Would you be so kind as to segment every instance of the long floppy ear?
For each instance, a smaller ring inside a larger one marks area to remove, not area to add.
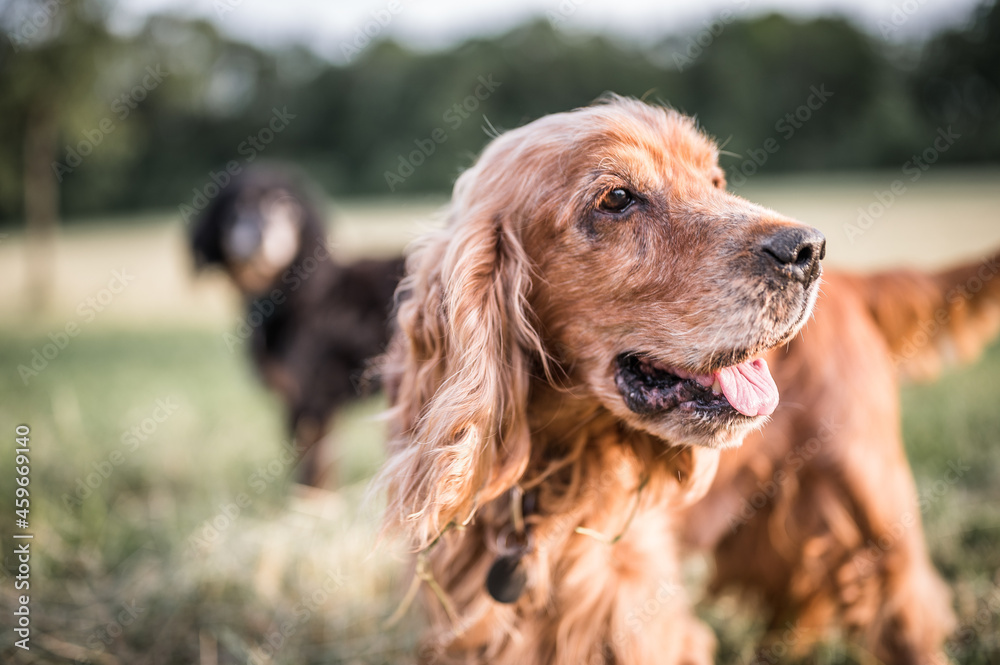
[[[428,545],[450,523],[465,523],[479,506],[513,486],[526,468],[530,447],[526,408],[532,358],[542,345],[530,322],[526,301],[530,277],[528,261],[518,235],[484,198],[469,206],[469,172],[459,179],[448,228],[427,240],[409,259],[408,274],[398,292],[404,300],[398,311],[399,329],[389,355],[388,380],[394,426],[388,461],[380,476],[388,492],[388,523],[403,526],[419,548]]]
[[[200,271],[210,265],[223,264],[225,259],[222,251],[221,240],[222,229],[221,224],[221,206],[217,201],[213,202],[195,218],[189,236],[195,269]]]

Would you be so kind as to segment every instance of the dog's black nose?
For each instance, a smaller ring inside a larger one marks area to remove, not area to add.
[[[819,273],[820,262],[825,256],[826,241],[824,235],[814,228],[806,226],[783,227],[766,237],[760,245],[764,261],[780,272],[798,281],[808,284],[815,280]]]

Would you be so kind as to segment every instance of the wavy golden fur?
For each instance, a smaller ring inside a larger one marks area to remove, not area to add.
[[[379,477],[388,497],[386,528],[404,533],[413,545],[426,583],[430,627],[419,656],[420,662],[536,665],[712,663],[714,639],[690,613],[678,574],[679,530],[693,543],[720,548],[720,560],[752,559],[752,571],[788,560],[810,572],[830,540],[856,537],[834,527],[863,519],[863,511],[816,515],[809,540],[767,536],[772,514],[761,510],[734,531],[739,537],[756,539],[758,550],[728,549],[730,516],[738,513],[745,468],[764,475],[781,446],[723,460],[732,484],[698,504],[713,482],[721,453],[767,423],[767,415],[738,412],[707,387],[714,373],[766,357],[779,365],[775,374],[787,400],[808,403],[823,397],[823,376],[816,375],[801,395],[793,387],[807,367],[772,351],[795,337],[809,316],[818,294],[822,238],[817,232],[727,192],[715,144],[681,113],[614,96],[589,108],[548,116],[500,136],[456,183],[446,228],[425,238],[412,253],[398,295],[399,332],[392,341],[384,372],[393,407],[389,457]],[[510,602],[496,602],[483,585],[491,566],[515,533],[526,588]],[[905,538],[908,561],[931,582],[908,597],[929,600],[947,616],[922,546],[918,522]],[[777,601],[800,609],[797,570],[763,573]],[[906,471],[895,423],[871,437],[885,436],[885,463]],[[809,435],[808,415],[796,418],[796,429],[781,421],[797,408],[777,410],[772,427],[791,438]],[[904,501],[914,493],[908,473],[890,472],[890,489]],[[809,496],[809,500],[844,505],[843,496]],[[798,547],[800,554],[782,560],[784,546]],[[939,631],[923,641],[934,651]],[[851,306],[867,307],[855,294]],[[838,299],[836,286],[824,300]]]
[[[827,273],[812,323],[787,345],[768,356],[783,402],[766,428],[748,437],[741,449],[724,456],[710,493],[687,513],[684,534],[689,545],[716,552],[715,590],[734,586],[762,597],[770,611],[773,640],[793,631],[795,643],[763,647],[759,662],[773,662],[781,647],[800,654],[835,627],[857,638],[881,663],[943,665],[949,662],[940,647],[954,626],[949,592],[928,559],[921,524],[921,508],[901,440],[898,389],[899,379],[932,380],[947,364],[972,360],[1000,329],[1000,255],[936,273],[898,270],[866,275]],[[953,464],[945,478],[957,483],[964,470]]]

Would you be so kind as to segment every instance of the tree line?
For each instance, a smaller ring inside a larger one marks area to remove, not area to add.
[[[391,196],[445,191],[493,135],[548,113],[586,105],[607,91],[663,102],[692,115],[725,146],[724,164],[735,187],[760,173],[902,167],[932,147],[941,130],[961,136],[936,158],[950,164],[996,163],[1000,155],[1000,13],[993,3],[982,4],[967,24],[918,43],[888,42],[840,17],[800,20],[777,14],[745,18],[724,13],[685,33],[639,47],[602,35],[563,31],[558,15],[543,16],[497,37],[471,39],[446,50],[416,51],[382,36],[352,40],[347,63],[329,63],[302,46],[268,51],[225,37],[209,22],[166,15],[152,16],[137,30],[127,35],[108,29],[109,6],[99,0],[56,0],[0,15],[7,36],[0,53],[0,220],[9,224],[30,214],[75,217],[127,210],[192,208],[227,177],[257,160],[294,161],[332,196]],[[889,16],[877,29],[889,33],[909,17]]]

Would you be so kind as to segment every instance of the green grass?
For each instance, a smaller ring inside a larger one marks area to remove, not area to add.
[[[242,354],[227,351],[219,335],[208,332],[150,332],[95,329],[75,339],[26,389],[14,371],[42,341],[6,333],[0,335],[1,431],[11,433],[17,422],[32,426],[31,516],[35,553],[32,563],[33,649],[28,659],[7,644],[0,653],[30,662],[118,662],[197,663],[202,650],[217,648],[225,662],[324,663],[402,663],[415,641],[417,617],[389,632],[379,626],[402,594],[403,556],[390,542],[376,548],[373,527],[378,507],[365,502],[364,481],[380,462],[380,426],[372,417],[382,406],[376,399],[356,406],[342,418],[335,433],[346,456],[342,465],[348,489],[323,503],[291,497],[287,469],[280,466],[279,447],[284,439],[278,403],[262,389]],[[1000,620],[987,604],[1000,601],[1000,486],[1000,346],[994,346],[980,363],[948,375],[933,385],[906,388],[903,397],[907,444],[921,493],[937,496],[924,515],[931,554],[955,592],[960,619],[972,638],[951,643],[954,660],[968,665],[1000,662]],[[724,602],[703,611],[721,634],[720,662],[745,663],[760,627],[752,617]],[[124,444],[121,437],[152,414],[159,399],[177,407],[143,442]],[[0,478],[3,534],[12,533],[11,473]],[[849,650],[832,645],[817,658],[822,663],[862,663]],[[955,483],[934,494],[951,461],[970,467]],[[11,580],[3,582],[1,611],[9,617],[15,603]],[[97,488],[79,502],[65,502],[88,477]],[[115,450],[124,457],[108,474],[108,461]],[[268,661],[268,636],[281,646]],[[334,589],[311,598],[327,578]],[[278,473],[253,476],[270,462]],[[241,494],[250,500],[244,507],[235,504]]]
[[[181,227],[171,222],[121,227],[99,225],[75,227],[60,239],[53,306],[42,318],[28,322],[23,297],[23,240],[17,233],[0,245],[0,441],[6,442],[2,460],[12,460],[15,424],[31,425],[32,651],[16,649],[9,629],[0,642],[0,663],[214,663],[274,663],[367,665],[408,663],[421,625],[418,611],[389,631],[380,622],[396,608],[408,582],[405,557],[396,543],[376,540],[378,505],[366,497],[367,481],[382,459],[382,425],[374,419],[384,405],[376,398],[354,406],[339,417],[335,430],[343,490],[325,498],[298,493],[280,456],[285,436],[280,403],[262,387],[242,348],[230,353],[221,334],[233,327],[240,308],[220,277],[192,278]],[[1000,346],[994,345],[978,364],[952,372],[931,385],[906,387],[903,394],[905,440],[920,493],[929,498],[923,515],[930,554],[953,590],[962,630],[948,649],[960,665],[1000,664],[1000,373]],[[853,245],[842,230],[888,175],[857,176],[847,184],[787,180],[760,184],[752,197],[819,227],[829,235],[831,262],[862,268],[918,257],[921,264],[941,264],[997,244],[995,171],[955,181],[926,179]],[[430,206],[345,207],[334,230],[334,246],[346,256],[397,252]],[[124,267],[136,274],[136,281],[25,386],[17,370],[68,321],[81,322],[76,305],[105,286],[111,270]],[[720,636],[719,664],[746,664],[762,628],[756,616],[727,599],[698,608]],[[11,618],[18,596],[10,576],[17,563],[8,551],[14,524],[12,464],[0,465],[0,535],[5,553],[0,578],[0,615]],[[843,644],[831,644],[815,657],[817,663],[870,663]],[[152,429],[158,399],[170,403],[172,412]],[[944,482],[950,464],[969,468],[953,483]],[[129,431],[145,423],[150,431],[139,441]]]
[[[5,636],[0,659],[16,656],[21,662],[117,662],[198,663],[200,651],[217,647],[225,662],[246,662],[254,654],[261,663],[392,663],[414,643],[411,624],[386,632],[378,625],[398,599],[403,557],[391,543],[375,548],[374,526],[377,507],[366,503],[364,481],[381,460],[380,425],[372,417],[382,406],[374,399],[350,409],[334,432],[346,454],[341,466],[348,486],[339,497],[316,502],[290,496],[289,468],[279,455],[285,438],[278,404],[259,384],[242,353],[230,354],[217,334],[203,332],[130,332],[96,329],[77,336],[26,388],[14,370],[45,340],[0,334],[0,398],[3,408],[0,424],[13,449],[13,429],[19,422],[31,425],[31,496],[33,637],[31,654],[20,653]],[[0,477],[1,533],[13,532],[12,472]],[[129,430],[152,416],[160,399],[175,409],[143,440],[129,439]],[[13,579],[4,579],[0,599],[4,617],[14,610]],[[281,645],[269,661],[267,636]]]
[[[997,481],[1000,476],[1000,345],[994,345],[980,362],[944,377],[933,385],[910,387],[903,392],[904,436],[921,495],[927,505],[924,515],[928,544],[933,560],[954,590],[961,629],[949,644],[949,652],[958,663],[982,665],[1000,662],[1000,485]],[[949,482],[956,474],[948,474],[950,468],[961,474],[956,482]]]

